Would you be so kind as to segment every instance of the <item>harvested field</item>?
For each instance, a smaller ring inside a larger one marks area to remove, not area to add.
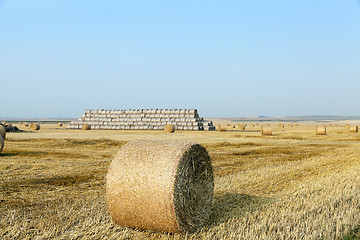
[[[273,137],[260,137],[260,128],[256,127],[251,131],[177,131],[170,135],[162,131],[119,131],[115,130],[95,131],[68,130],[57,125],[44,123],[39,131],[32,131],[22,125],[18,127],[24,132],[7,134],[6,146],[0,154],[0,239],[7,239],[149,239],[328,239],[341,239],[349,233],[359,239],[360,211],[360,134],[351,132],[343,126],[332,126],[328,128],[326,136],[315,136],[314,131],[315,125],[298,126],[293,128],[273,127]],[[140,140],[180,140],[195,141],[201,144],[208,150],[214,168],[215,184],[213,204],[209,224],[192,234],[170,234],[139,230],[118,226],[113,223],[107,209],[105,187],[107,170],[118,149],[129,141]]]

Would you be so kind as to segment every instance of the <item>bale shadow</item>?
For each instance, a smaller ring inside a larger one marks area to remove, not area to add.
[[[236,217],[242,217],[245,213],[252,212],[258,210],[267,204],[277,200],[273,198],[254,196],[244,194],[234,193],[227,193],[216,196],[214,196],[212,210],[210,215],[210,219],[209,223],[210,227],[226,222],[230,219]]]

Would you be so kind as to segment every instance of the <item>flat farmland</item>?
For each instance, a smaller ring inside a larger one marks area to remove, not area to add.
[[[260,125],[247,126],[243,132],[229,126],[226,132],[210,131],[177,131],[171,134],[160,131],[91,130],[87,131],[66,129],[55,124],[42,124],[40,131],[33,131],[21,125],[16,125],[24,132],[8,133],[4,149],[0,156],[0,239],[7,239],[342,239],[355,229],[354,237],[359,237],[358,229],[360,224],[360,133],[352,133],[341,124],[337,126],[327,126],[327,135],[319,136],[315,134],[316,123],[306,122],[298,125],[279,127],[277,123],[271,123],[273,136],[260,136]],[[214,168],[215,182],[214,197],[210,219],[207,225],[192,234],[171,234],[133,229],[115,225],[110,218],[106,204],[105,192],[106,174],[113,157],[120,147],[130,141],[139,139],[156,140],[189,140],[202,144],[208,151]]]

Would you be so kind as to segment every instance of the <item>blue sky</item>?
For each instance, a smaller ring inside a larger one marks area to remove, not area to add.
[[[360,115],[360,0],[314,0],[202,1],[133,1],[35,0],[31,1],[19,0],[0,0],[0,71],[1,95],[0,117],[78,117],[87,109],[174,108],[197,108],[203,117],[235,117],[260,115],[273,116],[318,115]]]

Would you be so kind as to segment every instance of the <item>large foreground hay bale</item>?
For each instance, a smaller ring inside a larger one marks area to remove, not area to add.
[[[0,135],[0,154],[2,152],[4,145],[4,140],[1,134]]]
[[[6,138],[6,130],[4,126],[2,125],[0,125],[0,134],[5,141]]]
[[[213,171],[209,155],[204,147],[195,143],[179,141],[164,142],[160,141],[133,141],[123,146],[115,156],[109,168],[106,186],[107,205],[112,218],[119,225],[141,229],[147,229],[174,233],[179,232],[193,232],[205,224],[209,217],[213,193],[214,183]]]
[[[326,126],[316,126],[316,135],[326,135]]]
[[[355,126],[350,126],[350,132],[358,132],[358,126],[357,125]]]
[[[164,131],[168,133],[173,133],[175,130],[175,126],[171,124],[166,124],[164,128]]]
[[[82,130],[90,130],[91,128],[91,126],[87,124],[83,124],[82,126]]]
[[[40,129],[40,125],[36,123],[31,123],[30,126],[31,129],[35,130],[39,130]]]
[[[267,125],[262,125],[261,128],[261,135],[272,135],[272,127]]]

